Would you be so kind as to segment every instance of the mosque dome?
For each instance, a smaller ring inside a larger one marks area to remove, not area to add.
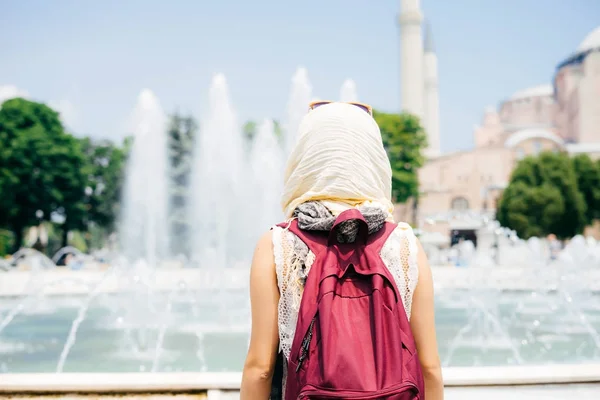
[[[595,48],[600,48],[600,26],[598,26],[587,35],[580,44],[577,49],[577,53],[582,53]]]
[[[526,98],[535,97],[551,96],[554,94],[554,90],[553,85],[549,84],[543,84],[545,85],[540,85],[532,87],[527,88],[516,92],[510,97],[509,101],[517,100]]]

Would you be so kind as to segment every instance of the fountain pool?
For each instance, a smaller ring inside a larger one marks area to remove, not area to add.
[[[86,305],[86,315],[78,327],[77,338],[60,368],[65,372],[170,372],[183,371],[210,372],[241,371],[247,347],[249,326],[248,291],[243,288],[191,290],[181,283],[173,291],[138,290],[119,293],[100,293],[87,305],[89,296],[45,296],[34,298],[3,298],[0,308],[0,322],[20,305],[20,310],[0,333],[0,372],[56,372],[69,334],[81,308]],[[520,290],[486,291],[485,296],[467,289],[445,288],[436,293],[437,332],[441,358],[446,366],[481,366],[600,362],[598,335],[600,329],[600,293],[583,293],[585,300],[575,312],[559,290],[543,293]]]

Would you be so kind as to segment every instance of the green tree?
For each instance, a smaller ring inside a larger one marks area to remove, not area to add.
[[[87,175],[85,201],[87,216],[87,225],[86,230],[90,229],[90,224],[95,224],[106,232],[113,232],[120,210],[119,206],[122,188],[124,182],[127,142],[121,148],[108,140],[94,141],[89,138],[83,138],[80,143],[86,160],[86,171]]]
[[[243,135],[247,142],[251,142],[254,138],[258,131],[258,124],[254,121],[250,120],[245,123],[242,129]],[[276,137],[281,141],[283,137],[283,128],[281,124],[278,120],[274,119],[273,121],[274,133]]]
[[[401,114],[393,114],[374,111],[374,117],[381,131],[384,146],[389,157],[392,169],[392,197],[397,202],[404,202],[411,198],[418,198],[418,169],[424,164],[424,158],[422,151],[426,144],[426,137],[417,117],[405,113]]]
[[[584,199],[577,186],[577,178],[571,161],[567,154],[546,152],[536,157],[528,157],[520,161],[512,174],[509,185],[504,191],[500,200],[497,215],[498,221],[503,225],[515,230],[520,237],[527,238],[533,236],[541,236],[553,233],[560,238],[569,238],[581,232],[585,225],[585,217],[586,207]]]
[[[0,111],[0,207],[0,225],[9,228],[15,234],[13,250],[18,249],[22,243],[24,227],[40,223],[38,216],[42,211],[44,220],[54,215],[62,216],[67,226],[76,225],[81,217],[81,200],[83,196],[85,180],[81,169],[83,162],[82,154],[75,138],[65,132],[57,112],[43,104],[16,98],[4,102]]]
[[[557,188],[549,184],[544,184],[540,186],[529,186],[523,182],[516,182],[510,184],[504,192],[497,214],[497,218],[503,226],[507,226],[516,231],[520,238],[528,239],[533,236],[541,237],[546,235],[552,231],[555,219],[561,218],[565,211],[565,204],[560,192]]]
[[[189,205],[189,190],[193,157],[194,143],[198,134],[198,124],[192,116],[183,116],[178,113],[171,115],[168,129],[169,153],[172,174],[170,187],[171,197],[170,201],[172,209],[171,222],[171,228],[173,237],[178,238],[182,238],[188,235],[190,231],[189,221],[187,217],[187,212]],[[188,242],[187,240],[173,240],[172,243],[174,253],[188,254],[189,249],[185,247]]]
[[[86,230],[86,225],[88,208],[86,204],[85,191],[89,169],[82,152],[79,140],[69,135],[68,140],[65,142],[62,162],[57,164],[53,172],[55,176],[54,187],[56,191],[61,193],[60,199],[57,203],[54,212],[62,218],[62,231],[61,242],[62,246],[68,246],[68,233],[72,230]]]
[[[6,254],[12,249],[12,245],[13,237],[12,232],[8,231],[9,230],[0,229],[0,258],[4,256]]]
[[[274,132],[275,136],[279,139],[280,143],[283,138],[283,128],[281,124],[278,120],[274,119],[273,122],[274,128]]]
[[[257,123],[254,121],[252,121],[251,120],[246,122],[243,126],[242,130],[244,137],[246,141],[251,142],[256,134],[257,132]]]
[[[596,163],[586,154],[576,156],[572,159],[574,168],[577,178],[578,187],[584,198],[587,207],[586,214],[586,223],[591,224],[596,219],[600,219],[600,163]]]

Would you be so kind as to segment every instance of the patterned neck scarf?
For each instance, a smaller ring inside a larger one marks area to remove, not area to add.
[[[299,228],[303,230],[314,231],[330,231],[334,224],[336,218],[326,206],[319,202],[315,201],[300,204],[294,211],[293,215],[298,221]],[[358,209],[364,217],[367,222],[369,234],[376,232],[384,226],[388,214],[383,209],[376,207],[360,206]],[[356,239],[359,227],[358,221],[350,220],[341,224],[337,230],[337,238],[340,243],[353,243]]]

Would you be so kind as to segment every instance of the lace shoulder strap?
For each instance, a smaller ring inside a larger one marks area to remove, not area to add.
[[[411,227],[407,223],[401,222],[393,231],[382,248],[380,254],[385,264],[393,276],[401,296],[407,317],[410,319],[413,294],[418,281],[417,246],[417,240]]]
[[[301,252],[296,245],[297,240],[294,234],[284,227],[278,226],[273,228],[273,249],[277,280],[280,296],[278,307],[278,323],[280,343],[280,349],[287,358],[289,355],[294,336],[303,289],[303,282],[310,270],[315,259],[315,255],[311,250]]]

